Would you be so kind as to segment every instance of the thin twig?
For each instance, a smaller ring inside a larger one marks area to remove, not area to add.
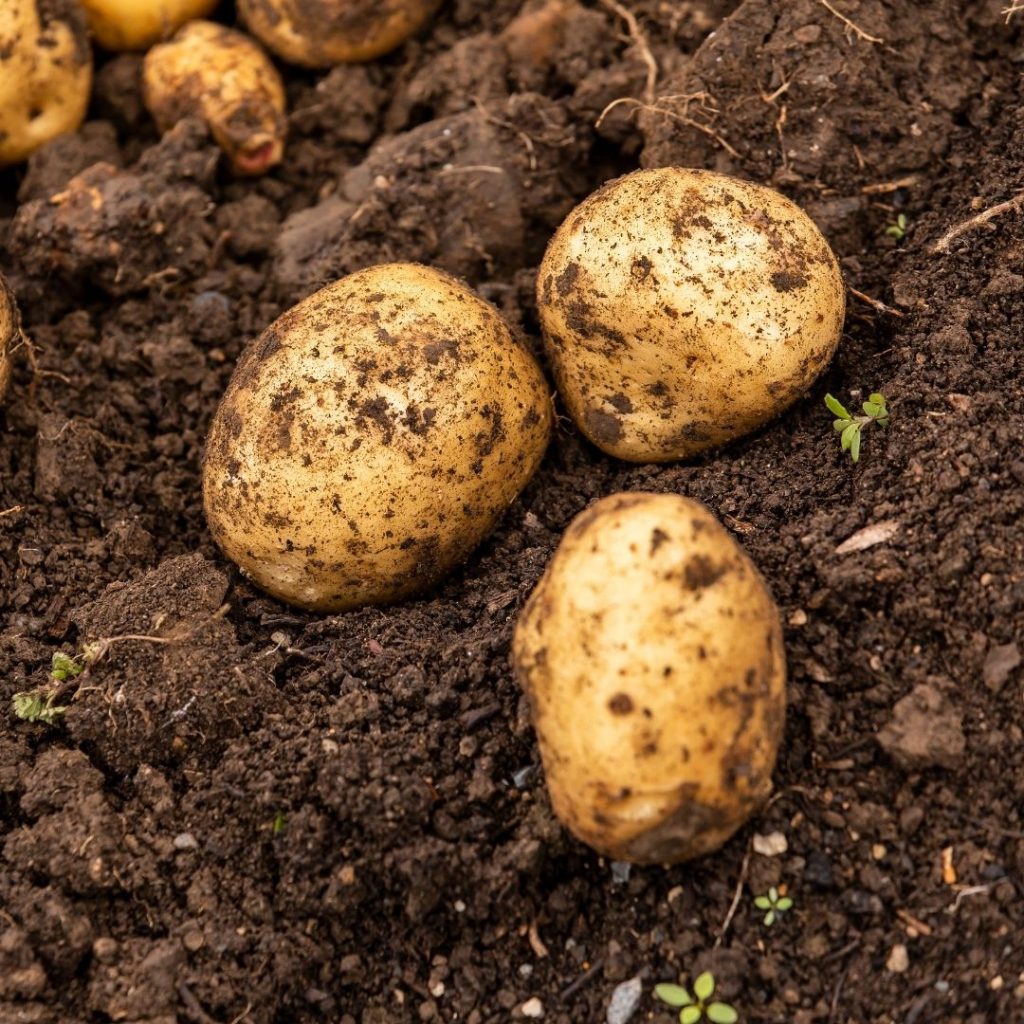
[[[869,305],[877,311],[896,318],[903,318],[905,314],[868,295],[848,286],[848,290],[850,294]]]
[[[23,510],[23,505],[17,505],[1,511],[0,512],[0,518],[15,514]]]
[[[649,106],[655,102],[656,86],[659,70],[657,63],[651,51],[645,34],[641,28],[634,14],[615,0],[600,0],[601,4],[626,22],[628,33],[639,53],[641,59],[647,68],[644,90],[644,99]]]
[[[827,0],[818,0],[818,2],[843,23],[858,36],[862,39],[871,43],[880,44],[885,41],[881,38],[870,35],[841,13]]]
[[[559,996],[560,1001],[564,1002],[598,974],[603,969],[604,963],[603,958],[599,958],[593,962],[589,969],[564,989]]]
[[[920,175],[916,174],[911,174],[891,181],[869,184],[861,187],[860,192],[865,195],[886,194],[902,188],[908,188],[914,186],[920,179]]]
[[[608,104],[603,110],[595,123],[595,128],[599,128],[612,109],[624,104],[633,104],[637,110],[642,110],[652,113],[660,113],[671,119],[700,131],[711,138],[737,160],[741,157],[740,153],[725,140],[722,136],[706,125],[687,116],[661,106],[646,104],[634,98],[628,97],[621,97]],[[659,103],[675,97],[664,96],[659,98]]]
[[[945,233],[933,246],[933,251],[937,253],[946,253],[953,240],[1000,216],[1024,205],[1024,190],[1011,199],[984,210],[983,212],[956,225]]]
[[[1014,15],[1024,10],[1024,2],[1018,2],[1018,0],[1014,0],[1012,4],[1001,12],[1006,16],[1006,23],[1008,24]]]
[[[744,857],[736,887],[732,901],[714,944],[715,949],[720,947],[736,912],[742,896],[742,891],[746,880],[750,857],[750,850],[748,849]]]

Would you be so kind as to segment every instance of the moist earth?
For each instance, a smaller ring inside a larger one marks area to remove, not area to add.
[[[94,651],[89,670],[59,686],[66,713],[54,726],[0,717],[0,1020],[14,1024],[121,1021],[155,1024],[403,1024],[420,1020],[602,1022],[617,985],[639,977],[637,1020],[673,1020],[651,988],[709,970],[743,1022],[802,1024],[973,1024],[1024,1019],[1024,754],[1024,338],[1024,226],[1015,207],[938,245],[947,231],[1024,190],[1023,15],[1006,20],[1003,1],[792,0],[450,1],[422,35],[383,60],[317,74],[285,68],[291,114],[286,162],[260,181],[232,180],[200,125],[185,121],[160,141],[140,104],[138,56],[105,59],[86,128],[0,176],[1,267],[20,299],[25,332],[0,425],[0,699],[47,683],[53,652]],[[667,162],[731,172],[779,187],[813,214],[837,252],[852,292],[840,352],[813,392],[756,436],[685,464],[638,468],[603,457],[564,418],[539,473],[484,545],[443,585],[419,600],[332,616],[297,613],[254,590],[216,551],[202,519],[198,470],[210,419],[241,350],[287,307],[333,277],[379,261],[421,260],[462,275],[540,349],[532,286],[547,237],[573,205],[615,174]],[[740,539],[771,584],[784,616],[791,707],[770,805],[717,855],[670,869],[612,866],[571,839],[550,813],[525,700],[507,665],[512,624],[571,518],[597,497],[625,489],[680,493],[704,501]],[[875,390],[889,398],[892,424],[868,433],[857,465],[842,453],[822,399],[827,390],[854,405]],[[795,905],[767,928],[752,899],[782,886]]]

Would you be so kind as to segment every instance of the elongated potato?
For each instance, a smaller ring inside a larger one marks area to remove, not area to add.
[[[577,206],[552,237],[538,274],[538,306],[545,342],[563,400],[582,433],[607,453],[634,462],[658,462],[686,458],[749,433],[781,412],[807,390],[830,359],[841,337],[846,295],[837,261],[812,220],[791,201],[766,187],[701,170],[667,167],[638,171],[611,182]]]
[[[447,274],[416,264],[384,264],[358,272],[320,290],[280,317],[243,354],[211,426],[202,477],[207,520],[218,545],[259,585],[284,601],[311,609],[337,610],[390,601],[418,592],[439,579],[474,548],[531,477],[542,456],[551,428],[551,400],[539,367],[492,307]]]
[[[236,174],[259,175],[282,160],[286,127],[284,86],[274,65],[257,43],[244,34],[212,22],[199,20],[184,25],[171,41],[153,47],[146,55],[143,75],[145,103],[161,131],[166,131],[184,117],[198,114],[209,126],[212,135],[227,155]]]
[[[238,0],[238,12],[248,29],[273,52],[290,63],[313,68],[324,68],[337,64],[369,61],[394,49],[419,30],[440,5],[441,0],[284,0]]]
[[[11,374],[11,362],[10,353],[20,334],[20,320],[14,297],[4,277],[0,273],[0,404],[4,399],[9,385]]]
[[[76,130],[84,117],[89,100],[92,76],[92,51],[89,45],[84,19],[74,0],[4,0],[0,5],[0,166],[20,162],[58,135]]]
[[[168,38],[182,25],[192,19],[205,17],[217,7],[217,0],[78,0],[86,13],[92,33],[100,46],[112,51],[144,50],[159,40]]]
[[[699,856],[719,848],[767,798],[785,714],[785,663],[779,615],[767,587],[747,555],[702,504],[674,495],[624,493],[601,499],[572,522],[516,625],[513,649],[513,668],[530,698],[551,801],[557,815],[577,837],[608,857],[640,863],[671,863]]]

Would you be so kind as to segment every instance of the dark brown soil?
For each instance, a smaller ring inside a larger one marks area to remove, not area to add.
[[[650,996],[653,984],[710,969],[743,1021],[785,1024],[977,1024],[1024,1020],[1024,248],[1024,222],[1014,209],[934,250],[946,229],[1024,190],[1023,17],[1005,24],[1002,0],[693,0],[629,0],[660,68],[651,105],[607,104],[644,95],[645,64],[608,2],[555,3],[525,24],[514,0],[449,0],[429,32],[381,62],[319,74],[286,70],[292,113],[287,163],[262,181],[231,181],[199,126],[183,124],[160,144],[139,102],[137,57],[115,58],[100,70],[90,126],[0,177],[3,259],[38,358],[23,346],[0,426],[0,700],[47,682],[52,653],[128,633],[161,639],[111,642],[91,670],[61,688],[69,710],[56,727],[0,719],[0,1021],[282,1024],[516,1020],[541,1005],[547,1022],[602,1022],[615,985],[639,974],[645,991],[635,1019],[673,1020]],[[434,595],[402,605],[329,617],[298,614],[251,589],[216,552],[201,517],[198,468],[209,420],[242,347],[288,305],[339,273],[393,258],[427,261],[464,276],[536,341],[533,278],[546,238],[571,206],[615,173],[664,162],[714,167],[778,186],[811,210],[841,257],[850,286],[897,309],[897,316],[853,297],[838,358],[811,395],[759,435],[690,464],[640,468],[606,460],[564,421],[537,477],[484,546]],[[571,517],[597,497],[623,489],[673,491],[702,499],[736,532],[771,583],[786,620],[791,706],[772,804],[716,856],[668,870],[612,867],[572,840],[550,815],[525,702],[507,667],[511,625]],[[826,390],[850,400],[878,389],[891,399],[892,426],[868,435],[858,466],[842,454],[821,400]],[[795,907],[767,929],[751,902],[771,885],[786,885]],[[754,835],[779,832],[789,847],[776,857],[753,852]],[[884,233],[904,213],[905,238]]]

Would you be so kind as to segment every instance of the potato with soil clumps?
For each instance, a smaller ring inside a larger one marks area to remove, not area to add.
[[[282,160],[286,127],[284,86],[276,69],[262,49],[246,35],[212,22],[199,20],[188,23],[169,42],[153,47],[145,57],[143,80],[145,103],[161,131],[166,131],[185,117],[197,115],[209,126],[211,134],[229,158],[236,174],[251,176],[262,174]]]
[[[422,591],[469,554],[530,479],[546,448],[552,416],[549,392],[538,365],[493,308],[448,274],[409,263],[372,266],[326,286],[281,316],[243,353],[212,424],[203,466],[204,505],[210,529],[221,548],[261,587],[282,600],[311,610],[338,610],[391,601]]]
[[[238,0],[238,12],[246,27],[274,53],[288,62],[309,68],[325,68],[337,64],[369,61],[394,49],[422,28],[440,5],[441,0],[292,0]]]
[[[811,219],[795,204],[770,188],[702,170],[669,167],[638,171],[611,182],[585,200],[566,219],[551,240],[538,273],[537,294],[541,327],[562,397],[581,431],[604,452],[633,462],[662,462],[688,457],[751,432],[777,415],[806,391],[827,364],[840,340],[845,310],[844,285],[835,255]]]
[[[20,162],[58,135],[76,130],[82,121],[89,101],[92,77],[92,51],[88,41],[84,19],[74,0],[4,0],[0,7],[0,166]]]
[[[638,863],[674,863],[717,850],[766,801],[785,716],[785,662],[779,614],[767,586],[748,556],[702,504],[674,495],[623,493],[601,499],[572,522],[516,624],[513,647],[514,669],[530,700],[552,805],[557,815],[577,837],[608,857]]]
[[[14,297],[4,277],[0,273],[0,403],[4,400],[11,376],[11,352],[20,335],[20,319]]]
[[[93,36],[103,48],[113,51],[144,50],[161,39],[167,38],[178,28],[190,20],[205,17],[217,7],[217,0],[79,0],[86,13]]]

